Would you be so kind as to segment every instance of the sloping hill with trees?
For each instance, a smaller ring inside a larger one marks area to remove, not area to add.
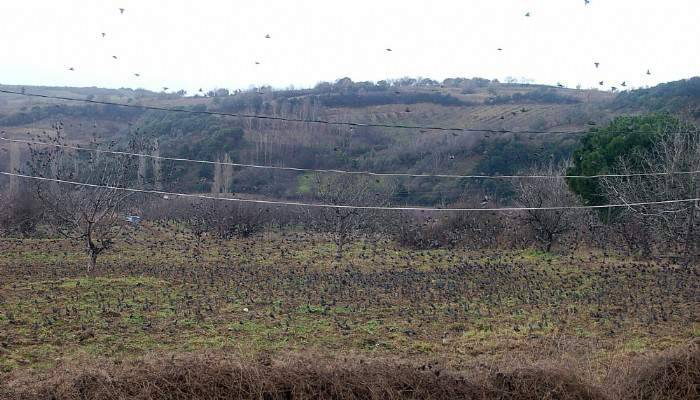
[[[239,163],[324,169],[369,170],[386,172],[512,174],[537,164],[568,159],[581,134],[524,134],[464,132],[339,126],[177,113],[0,94],[0,124],[6,137],[53,137],[57,126],[68,143],[83,143],[90,138],[118,144],[136,140],[156,146],[160,155],[216,161],[226,159]],[[392,81],[358,82],[345,78],[332,83],[323,82],[310,89],[274,90],[267,86],[243,91],[215,89],[189,96],[184,91],[155,93],[145,90],[1,86],[3,89],[133,105],[143,105],[204,111],[279,116],[288,118],[422,126],[461,127],[479,129],[521,131],[584,131],[606,123],[618,115],[642,112],[644,107],[662,108],[666,98],[693,100],[695,79],[617,95],[606,92],[498,82],[477,78],[457,78],[438,81],[407,78]],[[500,197],[512,196],[509,187],[493,182],[468,183],[456,180],[396,179],[383,183],[400,188],[395,201],[404,203],[429,204],[451,202],[486,191]],[[238,168],[233,170],[226,192],[262,197],[303,198],[309,178],[306,174]],[[213,166],[176,162],[165,162],[158,186],[185,191],[210,192],[215,174]],[[153,185],[153,168],[146,168],[144,183]],[[0,152],[0,165],[7,165],[7,155]]]

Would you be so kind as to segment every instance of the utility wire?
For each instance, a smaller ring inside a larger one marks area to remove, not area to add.
[[[97,100],[84,99],[61,96],[14,91],[5,89],[0,89],[0,93],[10,94],[22,96],[95,104],[160,111],[221,116],[240,118],[268,120],[301,123],[309,123],[339,126],[391,128],[401,129],[424,130],[456,132],[494,133],[533,134],[579,134],[588,133],[585,131],[514,131],[503,129],[492,129],[425,126],[397,124],[367,123],[335,121],[316,119],[303,119],[264,115],[252,114],[219,112],[215,111],[181,109],[153,106],[120,103]]]
[[[645,205],[655,205],[674,204],[700,201],[700,198],[671,200],[648,202],[583,206],[524,207],[490,208],[447,208],[411,207],[364,206],[340,205],[283,201],[249,199],[218,197],[209,195],[181,193],[142,189],[93,184],[50,178],[0,171],[0,175],[58,183],[91,188],[124,191],[135,193],[155,194],[155,195],[206,199],[270,205],[308,207],[317,208],[348,209],[395,211],[419,211],[442,212],[501,212],[524,211],[534,211],[538,210],[547,211],[593,209],[616,208],[627,208]]]
[[[332,173],[339,174],[362,175],[382,177],[438,178],[461,179],[558,179],[566,178],[577,179],[591,179],[621,177],[656,176],[671,175],[686,175],[699,174],[700,171],[679,171],[648,173],[614,174],[582,175],[470,175],[448,174],[417,174],[393,172],[352,171],[335,169],[318,169],[275,166],[214,161],[158,156],[147,154],[82,147],[77,145],[70,145],[0,137],[0,141],[70,149],[78,151],[82,151],[147,158],[159,160],[182,162],[189,162],[210,165],[222,165],[247,168],[282,170],[300,172]]]

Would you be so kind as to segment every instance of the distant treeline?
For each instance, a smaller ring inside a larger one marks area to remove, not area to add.
[[[528,92],[522,93],[518,92],[511,95],[499,95],[485,100],[485,104],[489,105],[508,104],[528,102],[546,104],[575,104],[580,102],[580,100],[559,94],[554,89],[541,88]]]
[[[140,115],[143,111],[139,109],[106,105],[94,105],[69,106],[64,105],[42,106],[35,106],[30,109],[26,110],[0,118],[0,126],[15,126],[27,124],[50,118],[58,119],[64,117],[69,117],[112,120],[129,120]]]
[[[446,106],[470,106],[476,104],[464,101],[450,95],[439,93],[424,93],[416,92],[402,93],[382,92],[380,93],[369,93],[361,94],[357,93],[347,94],[337,94],[318,96],[317,97],[324,106],[331,107],[362,107],[392,104],[406,104],[431,103]]]

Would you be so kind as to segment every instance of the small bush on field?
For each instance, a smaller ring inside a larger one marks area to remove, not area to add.
[[[442,217],[435,215],[406,215],[397,222],[392,233],[395,240],[404,246],[417,249],[444,248],[452,248],[460,246],[470,249],[496,248],[504,231],[505,223],[503,219],[491,214],[479,212],[474,214],[466,212]]]

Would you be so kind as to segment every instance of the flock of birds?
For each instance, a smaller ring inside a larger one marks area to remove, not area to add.
[[[599,69],[602,63],[595,61],[593,63],[596,69]],[[615,92],[619,89],[615,86],[611,86],[610,88],[612,92]],[[531,12],[527,11],[525,15],[526,18],[530,18],[532,16]],[[605,81],[601,79],[598,83],[601,87],[605,85]],[[566,87],[562,83],[558,82],[556,87],[562,88]],[[584,0],[584,5],[586,6],[590,5],[591,1],[589,0]],[[651,70],[647,68],[646,73],[647,77],[648,76],[652,75]],[[623,87],[627,87],[627,81],[624,81],[619,84]],[[497,51],[503,51],[503,48],[498,48]]]
[[[531,18],[533,14],[529,10],[523,15],[527,18]],[[596,69],[599,69],[602,63],[595,61],[593,63]],[[118,8],[120,15],[124,15],[126,8]],[[620,83],[620,87],[627,87],[627,80]],[[610,91],[615,92],[619,89],[615,86],[611,86]],[[591,0],[584,0],[584,5],[587,6],[591,4]],[[605,86],[605,80],[598,81],[599,86]],[[264,39],[272,39],[271,34],[265,34]],[[393,50],[390,46],[385,49],[386,52],[393,52]],[[504,51],[504,47],[498,47],[496,51],[502,52]],[[652,74],[650,69],[646,69],[646,75],[648,76]],[[101,32],[101,37],[106,38],[107,34],[106,32]],[[76,71],[75,67],[72,66],[67,69],[70,71]],[[133,73],[134,77],[141,77],[141,73]],[[559,82],[558,81],[557,86],[561,88],[566,86]],[[118,55],[112,55],[113,60],[118,60]],[[257,60],[253,62],[256,65],[260,65],[261,61]],[[162,91],[166,91],[170,88],[164,86]],[[203,92],[203,88],[199,88],[199,92]]]
[[[120,15],[124,14],[126,10],[125,8],[118,8]],[[101,32],[100,34],[103,39],[107,37],[107,33],[105,32]],[[76,69],[72,66],[68,68],[68,70],[74,72]],[[119,59],[117,55],[112,55],[112,59],[117,60]],[[136,77],[140,77],[142,75],[139,73],[132,74]],[[167,87],[163,89],[167,90]]]

